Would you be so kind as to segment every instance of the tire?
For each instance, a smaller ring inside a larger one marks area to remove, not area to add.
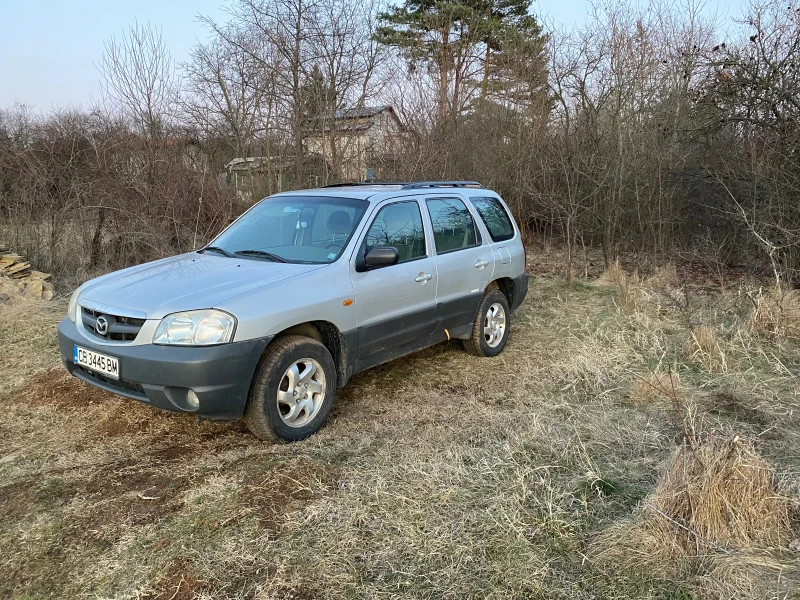
[[[250,431],[259,439],[295,441],[303,439],[318,431],[325,423],[330,415],[336,388],[337,375],[334,362],[328,350],[322,343],[306,336],[290,335],[275,340],[269,345],[256,373],[245,412],[245,421]]]
[[[508,301],[505,295],[497,289],[489,289],[485,294],[478,309],[470,338],[463,341],[464,348],[470,354],[483,357],[493,357],[499,355],[507,344],[510,334],[510,311]],[[492,328],[492,333],[487,335],[487,328]],[[502,323],[499,322],[498,315],[502,315]],[[491,310],[495,316],[489,315]]]

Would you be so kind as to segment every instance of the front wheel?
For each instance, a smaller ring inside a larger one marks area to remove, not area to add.
[[[332,357],[324,345],[313,339],[302,336],[285,336],[272,342],[262,360],[255,377],[245,413],[245,420],[251,432],[261,439],[279,439],[294,441],[306,438],[317,431],[325,424],[331,411],[336,385],[336,371]]]
[[[484,357],[494,357],[502,352],[508,340],[510,332],[510,311],[507,299],[503,293],[495,289],[486,293],[481,302],[474,321],[471,337],[463,342],[466,351],[471,354]]]

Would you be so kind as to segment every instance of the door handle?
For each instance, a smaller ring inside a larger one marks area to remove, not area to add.
[[[420,273],[415,279],[416,282],[421,283],[425,283],[431,279],[432,279],[432,274],[428,273]]]
[[[485,267],[489,264],[487,260],[480,259],[479,260],[475,262],[474,267],[479,269],[483,269]]]

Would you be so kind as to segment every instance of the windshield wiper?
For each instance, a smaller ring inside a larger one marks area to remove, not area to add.
[[[237,251],[234,255],[251,256],[257,258],[261,258],[275,262],[286,263],[287,260],[275,254],[261,250],[249,249],[247,250]]]
[[[210,246],[202,249],[200,252],[205,252],[209,251],[219,253],[227,257],[233,258],[237,258],[236,254],[233,253],[223,248],[215,246]]]

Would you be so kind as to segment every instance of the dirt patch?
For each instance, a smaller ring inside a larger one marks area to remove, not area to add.
[[[53,406],[63,409],[79,409],[93,403],[107,402],[116,398],[109,393],[89,385],[72,376],[62,367],[57,367],[36,376],[22,388],[9,394],[9,398],[19,403],[23,403],[35,406]]]
[[[769,427],[771,423],[770,417],[752,405],[752,402],[730,393],[715,393],[710,396],[708,412],[712,414],[730,418],[738,422],[754,425],[762,429]]]
[[[108,408],[95,417],[92,422],[86,422],[88,438],[115,438],[125,436],[168,432],[176,435],[172,438],[186,438],[187,443],[223,440],[223,445],[232,447],[248,445],[257,442],[247,431],[243,422],[224,423],[206,422],[197,424],[193,416],[170,413],[133,400],[122,398],[94,387],[70,375],[63,367],[59,366],[33,377],[29,383],[7,395],[3,400],[23,405],[55,407],[76,412],[93,405]],[[77,450],[84,450],[86,446],[79,444]]]
[[[167,572],[156,584],[153,590],[138,597],[142,600],[190,600],[198,596],[202,588],[202,581],[191,563],[185,559],[181,558],[169,565]]]
[[[131,493],[139,493],[149,496],[167,497],[184,488],[188,477],[174,473],[159,472],[151,468],[138,469],[119,472],[103,472],[92,477],[81,487],[80,492],[91,498],[108,499]]]
[[[131,527],[140,527],[154,523],[168,515],[179,511],[185,506],[180,497],[189,484],[189,478],[178,474],[147,469],[123,472],[98,474],[91,478],[75,493],[89,505],[89,509],[84,512],[71,524],[75,529],[76,537],[83,540],[110,544]]]
[[[144,412],[137,410],[133,415],[129,409],[123,405],[119,409],[105,415],[94,425],[93,429],[100,437],[116,437],[130,434],[131,433],[144,433],[148,431],[152,425],[152,421]]]
[[[76,500],[88,503],[92,507],[79,519],[82,531],[90,526],[104,527],[118,523],[141,525],[153,522],[162,516],[180,509],[182,505],[177,496],[189,486],[189,476],[175,473],[165,465],[191,450],[182,446],[173,446],[156,453],[161,459],[144,468],[129,459],[104,465],[94,474],[85,474],[77,479],[73,476],[58,476],[53,472],[29,480],[19,481],[0,487],[0,523],[18,519],[39,507],[43,509],[54,509]],[[63,475],[63,470],[57,473]]]
[[[320,466],[305,458],[299,458],[294,460],[270,464],[267,469],[246,477],[242,482],[238,491],[242,512],[239,516],[252,515],[256,516],[263,527],[272,533],[278,533],[283,529],[289,513],[301,510],[323,494],[324,490],[334,482],[337,476],[336,469]]]
[[[34,490],[35,484],[31,481],[22,481],[13,483],[0,487],[0,523],[5,523],[11,520],[17,519],[29,513],[35,504],[34,495]]]

